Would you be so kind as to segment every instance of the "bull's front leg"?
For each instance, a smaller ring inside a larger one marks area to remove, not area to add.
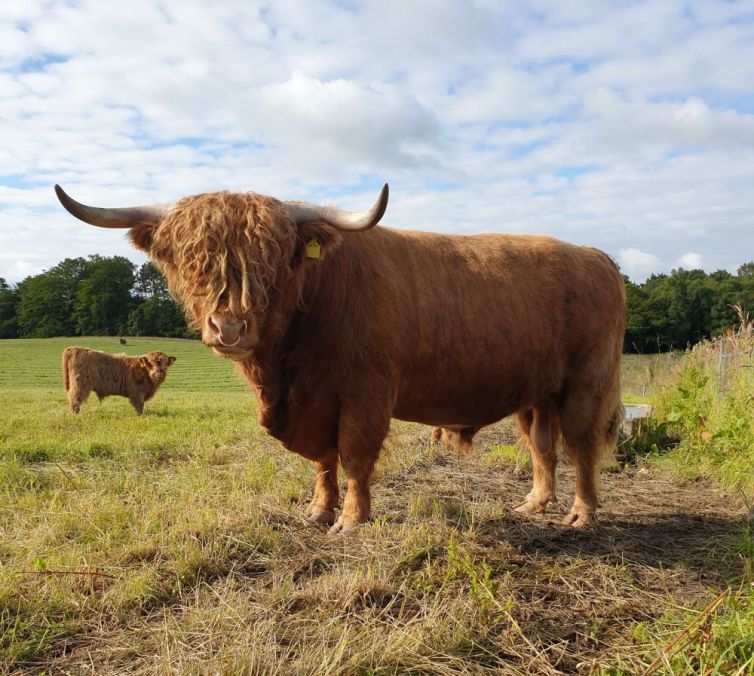
[[[335,511],[339,501],[339,492],[337,476],[338,462],[338,457],[335,451],[331,457],[314,463],[316,474],[313,498],[307,509],[307,517],[313,522],[330,526],[334,524],[336,516]]]
[[[340,462],[348,481],[348,489],[339,518],[329,531],[330,534],[350,531],[369,520],[371,512],[371,502],[369,484],[377,458],[389,428],[390,412],[387,406],[380,412],[379,407],[373,404],[355,405],[351,403],[342,407],[338,433],[338,451]]]

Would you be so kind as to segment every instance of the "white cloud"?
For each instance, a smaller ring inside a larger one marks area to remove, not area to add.
[[[387,224],[457,232],[494,231],[541,232],[606,249],[636,278],[692,261],[709,269],[733,269],[754,256],[754,21],[743,3],[652,3],[623,0],[608,5],[595,0],[463,3],[366,0],[356,3],[224,0],[215,3],[187,0],[175,6],[153,0],[132,0],[124,7],[88,0],[74,3],[30,1],[0,8],[0,124],[5,132],[0,150],[0,276],[19,275],[15,260],[47,268],[66,256],[131,251],[121,237],[78,224],[58,207],[50,186],[57,181],[85,202],[115,205],[168,201],[189,193],[222,188],[263,192],[289,199],[321,200],[359,209],[384,179],[392,184]],[[703,259],[689,259],[688,251],[704,251]]]
[[[645,252],[637,248],[620,249],[618,256],[618,261],[623,272],[629,276],[632,280],[638,281],[642,281],[654,272],[656,272],[661,269],[662,263],[659,257],[653,254]]]
[[[703,266],[703,258],[701,254],[692,252],[688,252],[678,258],[674,267],[682,268],[688,270],[701,269]]]
[[[7,269],[7,280],[20,280],[26,277],[38,274],[42,272],[44,268],[38,266],[25,260],[15,259],[17,260],[11,260],[3,261],[4,265]]]
[[[423,146],[437,139],[437,127],[432,115],[413,98],[392,86],[376,83],[361,85],[341,79],[324,82],[297,71],[287,80],[266,85],[259,90],[261,124],[272,144],[298,157],[303,157],[319,166],[335,152],[343,160],[359,165],[370,165],[377,161],[384,164],[417,163],[408,146]]]

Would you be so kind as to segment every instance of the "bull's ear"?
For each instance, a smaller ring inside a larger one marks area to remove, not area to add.
[[[139,358],[139,362],[142,368],[148,368],[150,364],[149,360],[146,356],[142,356]]]
[[[304,261],[311,260],[321,260],[326,258],[327,253],[335,249],[342,241],[343,236],[340,231],[322,222],[301,223],[297,227],[298,234],[292,267],[296,267]]]
[[[133,246],[148,253],[152,247],[154,227],[151,225],[137,225],[129,229],[128,236]]]
[[[168,359],[168,365],[172,365],[176,360],[176,357],[174,356],[169,356]]]

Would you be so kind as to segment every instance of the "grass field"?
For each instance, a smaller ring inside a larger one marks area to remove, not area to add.
[[[607,673],[641,674],[660,654],[659,673],[754,673],[754,639],[746,627],[754,573],[751,540],[741,499],[707,480],[679,481],[651,464],[614,468],[604,474],[603,507],[596,530],[576,533],[557,524],[573,493],[571,468],[561,467],[561,504],[554,514],[525,519],[510,511],[530,489],[529,465],[512,444],[512,426],[507,420],[482,432],[472,457],[460,458],[431,447],[427,427],[395,422],[373,484],[373,522],[346,536],[332,537],[306,523],[303,510],[311,491],[311,470],[303,459],[282,450],[256,423],[252,398],[230,364],[191,341],[128,338],[129,355],[159,349],[179,357],[163,387],[138,418],[124,399],[89,400],[78,417],[68,414],[60,378],[59,355],[68,343],[121,352],[117,338],[0,341],[0,672],[99,674],[122,673],[147,674]],[[624,382],[630,399],[646,400],[665,375],[661,361],[627,359]]]
[[[197,391],[209,390],[246,392],[248,388],[242,379],[236,373],[232,363],[217,358],[197,341],[165,338],[127,338],[127,346],[121,346],[117,337],[77,337],[71,338],[0,340],[0,389],[48,388],[57,389],[62,386],[60,362],[63,349],[71,344],[110,352],[137,355],[156,350],[178,357],[175,365],[171,367],[169,377],[160,392]]]

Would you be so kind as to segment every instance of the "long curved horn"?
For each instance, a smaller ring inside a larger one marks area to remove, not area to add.
[[[84,205],[71,198],[57,183],[54,187],[59,200],[66,210],[79,219],[89,224],[106,228],[130,228],[137,225],[157,224],[170,210],[172,204],[143,206],[128,208],[101,208]]]
[[[357,231],[366,230],[376,225],[384,215],[387,205],[389,194],[388,184],[385,183],[376,202],[366,213],[351,212],[330,207],[325,207],[299,202],[287,201],[283,203],[285,210],[295,223],[300,223],[318,220],[323,221],[340,230]]]

